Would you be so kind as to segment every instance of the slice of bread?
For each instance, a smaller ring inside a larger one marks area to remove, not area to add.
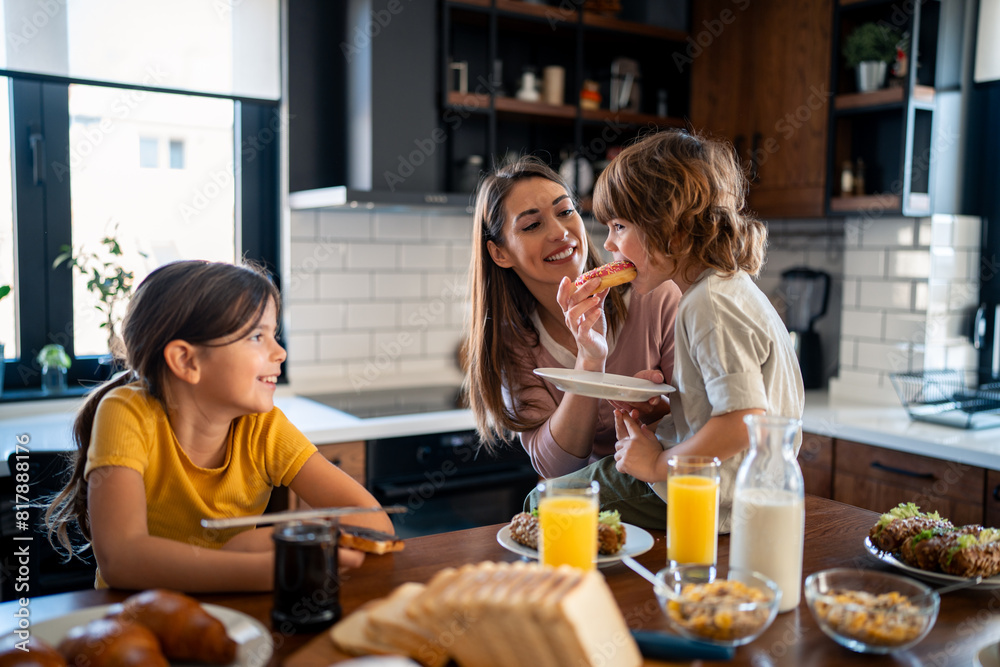
[[[399,650],[394,645],[371,639],[367,631],[370,613],[386,601],[383,599],[378,599],[367,603],[342,619],[331,628],[330,635],[333,642],[341,651],[350,655],[385,655],[400,654]]]
[[[435,640],[433,635],[409,619],[405,612],[406,608],[413,600],[424,592],[425,586],[419,583],[408,582],[399,586],[380,604],[374,607],[368,614],[368,623],[365,631],[368,637],[377,643],[390,645],[407,655],[417,660],[427,667],[442,667],[448,660],[448,654]]]

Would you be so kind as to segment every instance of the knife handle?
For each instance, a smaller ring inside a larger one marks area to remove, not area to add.
[[[632,630],[631,633],[638,645],[642,655],[647,658],[671,661],[702,660],[731,660],[735,654],[735,649],[731,647],[720,646],[660,632],[637,630]]]

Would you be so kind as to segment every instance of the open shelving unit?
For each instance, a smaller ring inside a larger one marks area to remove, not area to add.
[[[933,137],[941,117],[941,97],[955,92],[958,86],[958,67],[953,61],[961,52],[948,25],[962,15],[964,0],[945,3],[938,0],[901,4],[889,0],[839,0],[834,9],[834,32],[831,82],[834,99],[830,109],[827,190],[827,213],[835,215],[865,213],[923,216],[933,213],[934,165]],[[853,70],[846,66],[841,52],[845,38],[854,29],[865,22],[873,22],[909,35],[908,66],[905,76],[897,78],[888,73],[886,87],[872,92],[857,92]],[[865,163],[864,192],[840,192],[840,176],[843,163],[856,164],[860,158]]]
[[[577,9],[575,5],[542,5],[516,0],[441,0],[441,71],[440,102],[442,126],[447,133],[445,190],[460,193],[460,165],[471,156],[483,156],[483,168],[490,169],[508,154],[535,153],[557,169],[565,155],[575,153],[594,163],[603,161],[608,147],[626,142],[645,129],[685,126],[690,94],[689,75],[665,65],[671,52],[684,46],[688,33]],[[608,109],[611,62],[616,57],[632,58],[640,63],[642,96],[639,112]],[[525,101],[515,97],[523,68],[534,67],[540,80],[543,67],[557,64],[565,69],[565,91],[563,104]],[[600,109],[584,109],[579,106],[579,92],[585,79],[600,81],[603,102]],[[449,65],[461,61],[467,64],[468,92],[456,91]],[[659,90],[666,91],[670,116],[655,114]],[[493,76],[493,62],[503,62],[503,78],[497,82]]]

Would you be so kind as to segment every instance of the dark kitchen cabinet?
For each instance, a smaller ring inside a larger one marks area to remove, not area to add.
[[[599,169],[612,147],[619,146],[648,129],[685,126],[690,88],[688,67],[678,65],[671,55],[685,50],[687,32],[577,9],[584,3],[575,2],[547,5],[508,0],[444,0],[441,5],[442,57],[439,88],[441,118],[448,169],[443,187],[449,192],[472,192],[479,169],[490,169],[506,157],[528,153],[544,158],[555,168],[573,153]],[[632,81],[641,89],[638,109],[611,111],[610,105],[612,62],[621,56],[638,62],[641,79]],[[564,94],[558,101],[527,101],[516,98],[524,69],[533,67],[540,82],[546,66],[560,66],[564,72]],[[599,109],[580,108],[580,93],[585,80],[598,82],[602,99]],[[650,11],[662,11],[653,2]]]
[[[693,5],[691,64],[691,121],[696,129],[732,142],[751,179],[748,207],[763,218],[798,217],[823,217],[825,210],[827,131],[832,0],[775,0],[765,3],[751,3],[744,0],[700,0]]]
[[[809,433],[803,433],[803,439],[798,456],[798,462],[803,475],[806,493],[826,498],[833,498],[833,456],[834,446],[832,438]]]
[[[831,73],[833,100],[829,113],[828,210],[831,215],[864,213],[876,217],[886,214],[924,216],[933,213],[964,213],[958,174],[965,150],[962,129],[963,82],[962,65],[966,0],[912,2],[839,0],[833,15],[834,34]],[[888,72],[886,87],[870,92],[859,92],[854,68],[848,68],[842,53],[844,42],[854,29],[867,22],[900,32],[908,46],[906,71],[896,76]],[[841,173],[852,165],[857,175],[859,161],[864,164],[862,185],[855,175],[851,191],[842,190]]]

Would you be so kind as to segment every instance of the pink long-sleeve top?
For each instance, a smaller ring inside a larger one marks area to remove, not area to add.
[[[549,367],[574,368],[575,355],[557,343],[547,334],[536,316],[535,321],[541,344],[527,351],[528,362],[517,384],[523,388],[513,396],[518,401],[533,400],[539,407],[523,410],[526,416],[547,418],[538,428],[520,433],[521,442],[537,472],[547,478],[568,474],[613,453],[616,440],[613,409],[608,401],[600,400],[598,404],[598,418],[591,455],[583,459],[563,450],[550,431],[550,418],[564,394],[548,381],[535,376],[531,371],[535,368]],[[642,370],[660,369],[667,384],[672,381],[674,360],[674,324],[681,292],[672,282],[666,282],[646,296],[630,291],[627,317],[616,338],[608,341],[610,350],[605,369],[607,373],[631,376]]]

